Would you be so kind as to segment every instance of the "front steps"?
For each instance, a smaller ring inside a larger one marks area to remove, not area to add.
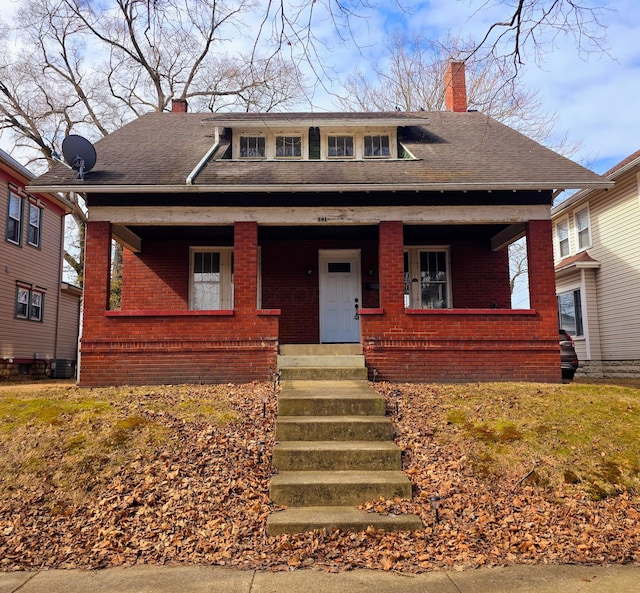
[[[285,381],[279,399],[273,462],[278,472],[272,479],[270,487],[271,498],[276,504],[290,507],[285,510],[271,514],[267,522],[267,534],[272,535],[321,529],[366,530],[369,526],[384,530],[418,530],[422,528],[421,520],[415,515],[386,516],[355,509],[360,503],[381,498],[411,498],[411,484],[401,470],[400,450],[393,442],[393,425],[385,415],[385,401],[362,380],[291,380]]]
[[[367,373],[361,344],[312,344],[310,345],[281,345],[278,357],[278,367],[281,373],[281,380],[367,380]]]

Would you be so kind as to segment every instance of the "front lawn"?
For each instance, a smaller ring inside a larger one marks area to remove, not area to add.
[[[309,566],[335,571],[358,567],[413,571],[519,563],[640,563],[640,389],[606,384],[525,384],[411,385],[371,384],[387,398],[387,409],[395,424],[404,467],[414,486],[414,500],[369,501],[363,507],[378,512],[415,512],[422,517],[425,530],[412,534],[318,532],[292,536],[266,537],[263,527],[269,512],[277,511],[268,498],[276,396],[270,384],[195,386],[162,386],[82,389],[61,383],[0,384],[0,570],[95,567],[140,563],[218,564],[278,570]],[[434,495],[442,499],[437,523],[431,500]]]

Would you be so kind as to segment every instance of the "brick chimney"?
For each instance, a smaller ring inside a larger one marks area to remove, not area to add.
[[[171,111],[173,112],[186,113],[188,110],[188,103],[186,99],[172,99],[172,107]]]
[[[446,110],[456,112],[467,112],[467,107],[466,82],[465,75],[465,63],[462,61],[451,61],[445,74],[445,104]]]

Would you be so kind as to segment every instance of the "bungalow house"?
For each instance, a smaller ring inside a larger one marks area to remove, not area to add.
[[[640,254],[640,150],[628,157],[604,174],[605,178],[615,183],[614,189],[591,188],[578,192],[552,209],[555,268],[559,317],[559,322],[573,337],[581,366],[580,372],[596,377],[609,376],[640,376]]]
[[[139,383],[236,382],[267,378],[276,368],[284,344],[357,344],[371,379],[411,382],[489,380],[561,381],[550,212],[554,192],[566,188],[607,188],[611,183],[481,113],[467,111],[463,64],[453,63],[448,76],[447,111],[404,113],[188,113],[186,103],[175,101],[172,113],[148,113],[96,143],[97,165],[82,178],[61,163],[30,184],[32,191],[71,191],[84,193],[88,207],[84,308],[80,379],[82,385]],[[527,237],[530,309],[511,309],[507,245],[523,236]],[[120,310],[109,310],[110,260],[112,239],[124,245]]]
[[[5,152],[0,149],[0,214],[4,217],[1,226],[4,236],[0,244],[0,373],[2,377],[42,375],[46,374],[62,378],[73,376],[76,360],[81,290],[62,281],[64,226],[65,215],[71,211],[71,203],[55,193],[28,192],[25,187],[35,176],[26,168]]]

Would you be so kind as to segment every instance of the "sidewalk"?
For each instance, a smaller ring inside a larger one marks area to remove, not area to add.
[[[519,566],[451,572],[434,572],[418,575],[368,570],[357,570],[334,574],[309,569],[286,573],[276,573],[196,566],[191,567],[179,566],[172,567],[142,566],[91,571],[71,570],[56,570],[32,572],[0,573],[0,593],[284,593],[567,593],[640,593],[640,566],[621,566],[601,567],[551,565],[547,566]]]

